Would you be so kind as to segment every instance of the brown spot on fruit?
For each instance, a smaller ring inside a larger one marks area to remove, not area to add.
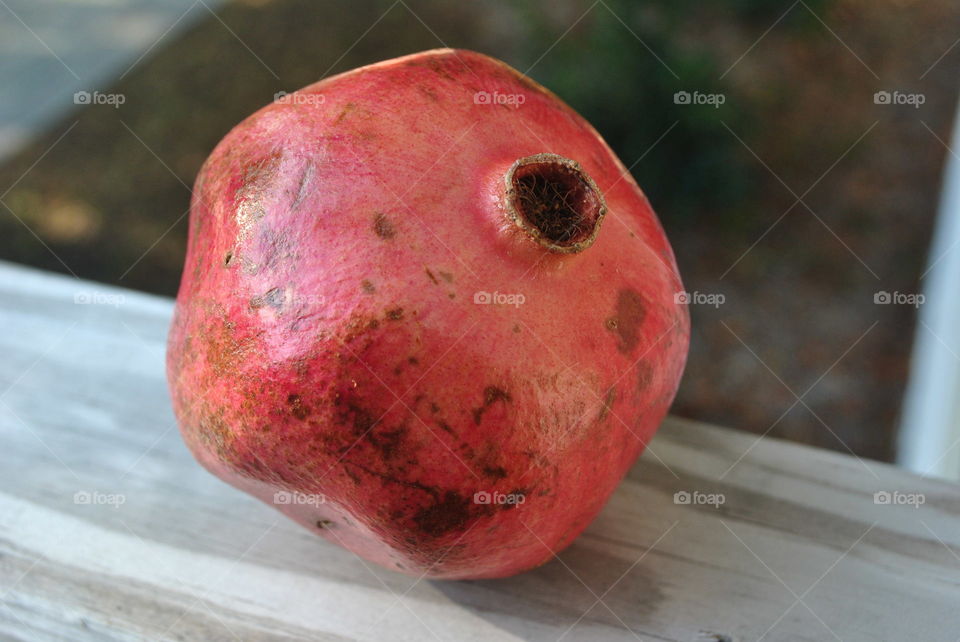
[[[603,401],[598,419],[600,421],[605,420],[609,415],[616,398],[616,391],[615,387],[608,388],[608,390]]]
[[[364,279],[361,284],[363,291],[367,294],[372,294],[376,292],[376,289],[372,282],[366,279]]]
[[[255,348],[255,339],[251,337],[237,337],[233,323],[228,321],[216,320],[199,335],[204,342],[203,351],[206,362],[217,376],[235,375],[238,365],[246,359],[249,352]]]
[[[359,315],[355,315],[343,324],[342,329],[341,340],[345,343],[350,343],[368,338],[371,332],[377,330],[380,326],[380,321],[376,318],[369,318]],[[342,359],[343,355],[337,352],[337,359]]]
[[[414,517],[414,521],[422,532],[431,537],[439,537],[451,531],[462,528],[470,518],[469,507],[469,500],[454,491],[447,491],[442,499],[438,499],[428,506],[420,510]]]
[[[440,495],[436,488],[424,484],[418,481],[410,481],[400,478],[393,474],[383,473],[360,464],[356,462],[343,459],[342,464],[353,466],[370,475],[375,476],[387,482],[399,485],[419,491],[429,495],[432,499],[434,503],[438,502]]]
[[[370,433],[369,438],[370,443],[377,449],[385,460],[393,458],[396,454],[408,430],[406,426],[401,426],[393,430]]]
[[[438,271],[438,273],[442,279],[443,279],[449,283],[453,283],[454,278],[452,274],[448,272],[442,271]]]
[[[455,434],[454,431],[450,425],[443,420],[438,421],[438,425],[441,429],[450,434],[453,435]]]
[[[439,282],[432,272],[429,268],[425,267],[425,272],[428,277],[435,285],[439,285]]]
[[[622,353],[629,354],[635,349],[639,341],[640,329],[646,315],[646,306],[641,296],[636,291],[625,289],[619,292],[614,316],[608,318],[605,322],[606,329],[616,334],[619,340],[618,348]]]
[[[402,307],[396,307],[398,308],[393,308],[387,311],[386,314],[387,319],[392,320],[402,320],[404,315],[404,311]]]
[[[653,377],[653,368],[647,360],[641,360],[636,364],[637,374],[637,387],[638,391],[643,392],[649,387]]]
[[[333,525],[333,521],[326,519],[322,519],[317,521],[315,526],[319,529],[326,529]]]
[[[338,420],[341,424],[352,426],[354,434],[360,437],[364,436],[377,425],[378,421],[373,414],[358,406],[352,403],[341,404],[338,414]]]
[[[393,225],[384,213],[377,213],[374,218],[373,228],[376,235],[382,239],[392,239],[395,235],[396,231]]]
[[[334,123],[339,123],[352,111],[356,108],[355,103],[347,103],[338,115]]]
[[[483,415],[489,408],[494,403],[499,401],[506,402],[512,401],[511,395],[505,391],[495,386],[487,386],[484,391],[484,401],[482,406],[473,411],[474,420],[477,425],[481,423]]]
[[[496,386],[491,385],[484,388],[484,401],[487,405],[495,401],[501,400],[512,401],[511,395],[506,391]]]
[[[223,263],[223,267],[229,267],[232,263],[234,258],[234,254],[232,250],[226,253]]]
[[[195,433],[201,440],[213,447],[213,448],[222,459],[226,459],[233,441],[233,436],[228,426],[220,416],[202,416],[199,421],[197,429]]]
[[[504,479],[507,475],[507,472],[505,468],[501,466],[484,466],[481,471],[488,477],[494,480]]]
[[[488,386],[484,391],[485,405],[488,405],[496,401],[512,401],[511,396],[505,391],[494,386]]]
[[[297,394],[290,394],[287,399],[287,403],[290,408],[291,414],[298,419],[303,420],[310,414],[310,408],[303,404],[301,396]]]

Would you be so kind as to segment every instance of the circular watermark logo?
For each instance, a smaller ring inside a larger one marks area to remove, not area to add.
[[[519,93],[502,93],[498,91],[489,92],[485,91],[479,91],[474,94],[473,99],[474,103],[478,105],[504,105],[518,107],[526,102],[526,98],[525,94]]]
[[[479,491],[474,494],[473,499],[474,503],[480,505],[493,505],[510,506],[523,504],[525,501],[525,495],[521,493],[501,493],[497,491]]]
[[[302,505],[319,506],[326,503],[326,497],[322,494],[309,494],[296,491],[292,492],[288,491],[275,491],[273,499],[273,503],[277,505]]]
[[[702,505],[711,506],[718,508],[725,503],[725,495],[721,493],[705,493],[698,491],[677,491],[674,495],[673,500],[676,505]]]

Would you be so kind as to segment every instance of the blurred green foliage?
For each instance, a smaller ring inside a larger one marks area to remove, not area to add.
[[[557,43],[558,28],[541,9],[528,5],[524,19],[531,31],[524,45],[524,57],[535,61],[551,44],[555,45],[528,72],[571,104],[597,128],[632,172],[655,206],[666,205],[661,214],[674,225],[693,224],[708,216],[714,224],[734,226],[745,222],[741,206],[750,199],[757,165],[725,126],[747,139],[761,118],[756,101],[739,100],[729,78],[721,78],[732,61],[719,57],[711,40],[690,33],[690,24],[708,24],[712,17],[721,17],[726,24],[738,24],[760,35],[792,6],[776,0],[739,0],[705,3],[692,0],[603,0]],[[817,17],[832,0],[807,0],[808,11],[797,5],[782,22],[785,29],[803,30],[817,27]],[[677,91],[724,95],[723,105],[677,105],[673,99]],[[693,13],[701,14],[697,20],[690,20]]]

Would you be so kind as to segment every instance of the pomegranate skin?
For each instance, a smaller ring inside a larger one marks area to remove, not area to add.
[[[185,441],[196,458],[214,475],[272,505],[313,532],[366,558],[403,573],[436,578],[492,578],[512,575],[550,560],[591,522],[657,429],[675,395],[689,344],[689,312],[676,294],[683,290],[670,246],[644,194],[594,129],[556,96],[501,62],[472,51],[435,50],[390,60],[320,81],[259,110],[231,131],[209,156],[195,183],[185,267],[169,338],[167,368],[174,409]],[[546,212],[560,228],[536,218]]]

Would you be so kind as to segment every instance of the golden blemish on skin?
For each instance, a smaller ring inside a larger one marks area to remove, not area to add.
[[[249,237],[255,224],[265,216],[265,211],[262,202],[268,187],[274,180],[279,170],[281,157],[280,152],[276,152],[269,156],[251,164],[244,170],[243,183],[237,191],[234,199],[236,207],[237,240],[242,243]]]
[[[598,419],[599,421],[603,421],[609,415],[613,405],[616,400],[616,389],[612,385],[608,390],[603,400]]]
[[[339,124],[346,116],[356,108],[356,104],[351,102],[346,104],[337,117],[334,124]]]
[[[646,316],[646,305],[641,295],[631,289],[624,289],[619,292],[615,312],[613,316],[607,318],[604,323],[607,330],[615,334],[619,340],[618,348],[622,353],[629,354],[635,349],[639,342],[641,326]]]

